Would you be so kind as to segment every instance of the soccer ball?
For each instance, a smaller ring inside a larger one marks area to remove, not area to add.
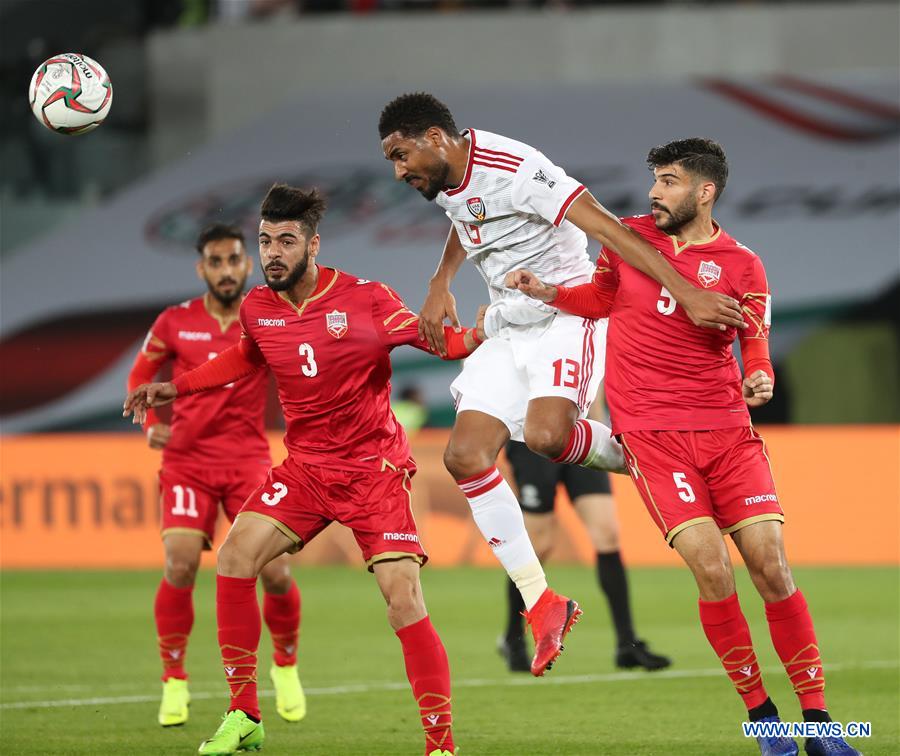
[[[37,119],[47,128],[58,133],[73,135],[85,133],[99,126],[109,114],[112,98],[112,87],[108,74],[97,62],[86,56],[72,53],[64,53],[50,58],[39,66],[32,77],[29,89],[29,99],[32,111]]]

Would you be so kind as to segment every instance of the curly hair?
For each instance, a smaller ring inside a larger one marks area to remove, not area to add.
[[[717,142],[706,138],[689,138],[673,141],[650,150],[647,157],[647,164],[651,170],[663,166],[677,164],[689,172],[714,183],[716,187],[716,200],[720,197],[726,185],[728,176],[728,165],[724,150]]]
[[[446,105],[430,94],[422,92],[402,94],[386,105],[381,113],[378,126],[381,140],[396,131],[405,137],[418,137],[431,127],[436,126],[442,129],[450,136],[458,137],[459,133],[452,115]]]

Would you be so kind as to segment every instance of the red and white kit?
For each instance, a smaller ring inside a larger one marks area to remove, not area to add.
[[[568,315],[504,286],[506,274],[525,266],[548,283],[572,286],[589,282],[593,268],[586,250],[586,234],[564,218],[568,208],[586,189],[537,150],[525,144],[486,131],[470,129],[464,132],[471,144],[464,181],[457,187],[440,192],[436,200],[451,220],[464,249],[487,283],[491,300],[484,327],[491,337],[465,364],[463,371],[450,387],[459,410],[477,410],[502,420],[515,440],[521,440],[528,400],[545,396],[562,396],[573,400],[585,414],[602,380],[606,323]]]
[[[762,261],[718,226],[712,238],[684,244],[656,228],[652,216],[638,216],[624,221],[661,252],[677,272],[693,283],[738,299],[749,329],[719,331],[695,327],[665,288],[626,263],[610,249],[602,248],[591,285],[562,289],[552,306],[587,316],[610,315],[605,389],[614,432],[622,441],[631,474],[652,517],[669,542],[679,532],[697,521],[712,520],[727,533],[759,520],[783,520],[763,440],[751,427],[749,412],[742,397],[740,369],[731,349],[735,336],[739,337],[746,376],[762,368],[773,377],[768,351],[771,299]]]
[[[271,462],[264,424],[267,374],[263,371],[228,386],[199,395],[184,398],[173,406],[170,440],[163,450],[159,476],[162,532],[200,532],[211,546],[220,502],[229,519],[233,520],[247,497],[265,477]],[[129,378],[129,389],[151,380],[165,361],[173,360],[173,377],[178,377],[238,343],[242,329],[237,320],[222,328],[223,324],[207,310],[204,296],[165,309],[158,317],[148,333]],[[144,429],[160,421],[151,409]]]
[[[239,346],[201,369],[174,380],[180,396],[268,366],[275,376],[287,426],[285,442],[289,455],[248,498],[240,515],[260,517],[272,522],[300,548],[334,520],[352,529],[368,565],[406,553],[425,560],[410,506],[409,482],[416,469],[407,438],[390,409],[391,349],[405,343],[431,352],[426,342],[418,338],[418,319],[389,287],[319,265],[317,290],[299,306],[264,285],[249,292],[239,311],[243,332]],[[448,358],[455,359],[468,355],[463,343],[465,334],[447,327]]]

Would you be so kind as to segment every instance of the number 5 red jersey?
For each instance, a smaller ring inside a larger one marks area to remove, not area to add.
[[[594,286],[616,292],[610,315],[607,346],[606,393],[614,433],[644,430],[705,430],[750,426],[749,413],[741,392],[742,377],[731,347],[737,334],[746,353],[748,342],[769,339],[771,300],[763,265],[757,256],[718,227],[709,239],[683,244],[656,227],[652,216],[640,216],[623,220],[664,255],[667,261],[692,284],[731,296],[740,303],[748,328],[740,333],[735,328],[719,331],[695,326],[667,290],[605,247],[601,252],[594,275]]]

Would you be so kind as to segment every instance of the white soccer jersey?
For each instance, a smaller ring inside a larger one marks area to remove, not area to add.
[[[519,268],[528,268],[547,284],[574,285],[590,281],[594,268],[588,256],[586,234],[564,218],[566,211],[586,188],[547,159],[541,152],[523,143],[485,131],[469,129],[463,132],[470,140],[469,157],[463,181],[458,187],[441,191],[435,199],[451,220],[467,254],[487,282],[492,302],[502,299],[521,299],[540,309],[555,310],[504,286],[506,273]]]

